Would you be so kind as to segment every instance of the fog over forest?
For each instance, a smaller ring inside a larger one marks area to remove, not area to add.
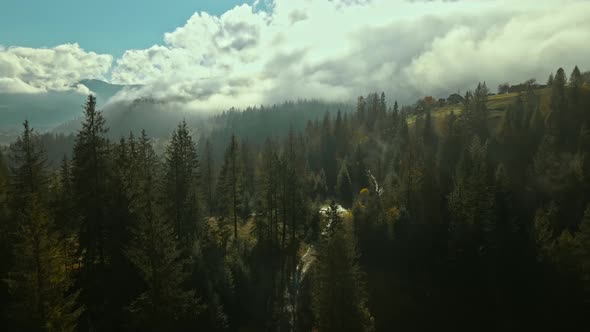
[[[576,331],[590,325],[590,46],[590,1],[545,1],[259,0],[173,1],[38,2],[34,5],[5,0],[0,9],[0,331],[446,331]]]

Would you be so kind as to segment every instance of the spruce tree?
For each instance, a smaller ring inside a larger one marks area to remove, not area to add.
[[[237,230],[238,228],[238,218],[239,208],[242,202],[240,202],[240,195],[242,188],[242,168],[238,159],[239,153],[239,146],[235,135],[232,135],[229,145],[226,150],[224,158],[224,162],[222,166],[219,178],[219,191],[218,189],[221,207],[224,216],[232,220],[234,231],[234,240],[237,240],[238,236]]]
[[[554,81],[554,77],[553,73],[551,73],[547,80],[546,85],[550,87],[552,86]]]
[[[213,153],[211,143],[209,139],[207,139],[204,146],[203,153],[203,162],[201,174],[203,187],[205,203],[208,211],[209,215],[212,215],[214,210],[214,185],[215,183],[214,174]]]
[[[532,240],[538,260],[541,261],[545,261],[551,259],[552,257],[554,245],[554,231],[558,209],[556,203],[552,202],[545,208],[537,209],[532,226]]]
[[[350,223],[341,221],[337,211],[332,214],[330,230],[320,241],[317,250],[317,260],[313,274],[313,309],[316,326],[320,331],[373,331],[373,320],[367,306],[367,296],[364,281],[364,276],[358,263],[358,257]],[[330,208],[332,212],[336,208]]]
[[[14,262],[7,279],[9,289],[15,300],[11,309],[12,316],[21,330],[57,331],[74,331],[76,327],[81,310],[76,303],[78,293],[71,290],[72,280],[67,270],[67,257],[60,242],[60,237],[48,208],[47,187],[47,171],[45,161],[45,154],[38,137],[25,121],[23,133],[11,148],[12,175],[10,181],[11,197],[18,206],[14,211],[14,217],[17,223],[16,234],[13,250]]]
[[[59,185],[56,191],[55,204],[55,214],[56,222],[61,234],[61,240],[66,258],[66,271],[72,274],[76,264],[79,264],[79,256],[77,250],[79,239],[78,235],[80,230],[78,220],[75,209],[75,201],[73,189],[71,170],[71,164],[64,154],[59,172]]]
[[[198,194],[199,174],[199,164],[196,151],[196,147],[189,132],[186,122],[183,120],[172,134],[172,138],[166,150],[164,170],[165,176],[164,180],[165,212],[169,217],[182,246],[188,249],[192,244],[202,223],[200,219]]]
[[[10,148],[10,156],[11,163],[10,168],[11,174],[9,186],[9,191],[11,199],[12,211],[15,213],[25,213],[26,201],[31,194],[37,194],[39,199],[46,203],[47,193],[48,176],[46,167],[47,163],[45,153],[38,136],[30,126],[28,120],[23,123],[24,129],[22,135],[19,136],[14,144]]]
[[[367,117],[366,102],[363,96],[359,96],[357,102],[357,107],[356,114],[357,118],[360,123],[364,124],[367,122],[365,122]]]
[[[127,256],[138,271],[144,283],[144,290],[134,299],[129,308],[134,318],[135,325],[142,331],[148,331],[175,330],[187,322],[194,321],[201,308],[193,291],[184,289],[188,275],[187,271],[188,260],[182,257],[182,251],[178,244],[174,229],[162,214],[158,202],[158,178],[159,162],[147,136],[143,130],[137,149],[137,168],[135,188],[132,188],[135,198],[130,208],[138,217],[137,224],[132,227],[132,239],[127,251]]]
[[[550,104],[551,108],[551,112],[548,121],[549,128],[554,136],[557,137],[560,142],[563,142],[563,138],[568,134],[564,132],[567,126],[568,104],[566,89],[567,78],[563,69],[559,68],[557,72],[552,85],[551,102]]]
[[[80,279],[82,289],[81,298],[87,309],[83,321],[86,329],[110,329],[114,323],[114,316],[119,308],[112,304],[107,306],[117,295],[117,291],[109,285],[109,278],[114,277],[109,271],[114,252],[120,250],[112,244],[112,228],[115,221],[110,215],[112,169],[110,157],[111,149],[106,135],[108,131],[103,114],[96,110],[96,97],[89,95],[84,108],[84,120],[81,128],[77,133],[73,151],[72,172],[72,181],[75,200],[75,207],[80,219],[80,251],[83,255],[83,261]]]
[[[341,203],[344,207],[350,208],[352,205],[353,194],[352,189],[352,185],[346,161],[343,161],[337,178],[336,192]]]
[[[479,137],[474,137],[469,149],[465,151],[456,169],[453,191],[449,195],[448,202],[451,218],[450,229],[453,240],[457,246],[473,250],[479,245],[485,233],[494,230],[495,222],[493,214],[494,198],[488,179],[487,162],[487,144],[481,144]]]

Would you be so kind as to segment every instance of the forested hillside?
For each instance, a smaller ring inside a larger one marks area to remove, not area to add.
[[[113,134],[108,118],[97,109],[95,96],[87,96],[81,127],[74,136],[41,136],[25,121],[20,136],[0,158],[0,325],[3,331],[453,331],[565,331],[590,327],[590,88],[577,66],[568,78],[561,67],[542,88],[530,82],[492,96],[483,82],[460,98],[435,101],[430,96],[411,106],[388,105],[382,92],[359,97],[356,108],[314,101],[287,103],[273,107],[229,111],[202,123],[180,120],[166,140],[155,140],[158,123],[123,134],[120,116]],[[49,165],[60,154],[60,167]]]

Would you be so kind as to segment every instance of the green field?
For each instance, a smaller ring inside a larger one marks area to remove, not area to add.
[[[504,94],[492,95],[488,97],[487,106],[489,112],[488,116],[492,127],[497,129],[500,124],[504,116],[506,108],[514,102],[520,93],[510,93]],[[462,104],[454,104],[452,105],[448,105],[441,107],[434,108],[432,112],[432,117],[438,130],[442,124],[442,120],[452,112],[457,116],[463,112]],[[541,111],[544,113],[549,111],[550,88],[540,89],[534,91],[540,96],[541,106]],[[407,120],[410,126],[414,124],[417,116],[412,116]]]

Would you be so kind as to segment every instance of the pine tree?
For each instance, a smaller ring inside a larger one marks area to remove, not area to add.
[[[212,215],[214,208],[214,195],[213,190],[215,181],[214,174],[213,153],[210,140],[207,139],[204,146],[203,155],[203,168],[201,174],[203,181],[203,186],[205,202],[209,214]]]
[[[300,148],[296,139],[293,129],[291,128],[288,136],[285,142],[284,152],[286,164],[286,183],[287,205],[288,210],[289,226],[291,233],[291,244],[294,249],[297,226],[296,222],[305,218],[307,206],[302,185],[302,180],[305,176],[306,171],[305,166],[301,165],[303,163]],[[341,127],[341,131],[345,131],[346,120],[342,120]]]
[[[118,290],[110,285],[109,279],[115,276],[108,273],[114,254],[121,254],[120,249],[113,241],[113,227],[117,220],[111,216],[112,211],[111,206],[112,201],[111,188],[113,173],[111,163],[111,152],[110,145],[106,136],[108,130],[102,113],[96,110],[96,98],[90,94],[84,108],[84,120],[81,128],[77,133],[73,152],[72,175],[72,181],[75,200],[75,208],[80,218],[80,250],[83,255],[83,261],[80,279],[82,289],[81,298],[87,309],[83,321],[86,329],[110,329],[114,321],[114,316],[119,308],[113,303],[108,306],[104,304],[115,300],[118,295]]]
[[[261,218],[256,218],[258,239],[259,243],[272,243],[277,235],[275,231],[275,226],[277,222],[277,209],[276,205],[277,189],[276,166],[277,158],[274,147],[270,139],[267,138],[260,156],[257,176],[259,189],[258,190],[260,205],[260,209],[264,211],[265,221],[263,224]]]
[[[14,318],[19,321],[19,325],[22,330],[63,331],[75,331],[81,311],[80,307],[76,303],[78,292],[71,293],[72,282],[65,268],[65,255],[59,242],[60,238],[53,224],[46,211],[36,194],[32,194],[27,205],[27,212],[22,216],[23,220],[18,233],[18,239],[14,247],[14,254],[17,259],[8,279],[9,288],[16,300],[12,309]]]
[[[26,201],[31,194],[37,194],[40,200],[46,200],[47,191],[48,177],[46,167],[46,159],[45,154],[38,136],[29,125],[28,120],[23,123],[24,130],[22,134],[10,148],[10,154],[11,164],[10,168],[11,174],[9,190],[13,212],[18,213],[25,213]]]
[[[71,165],[66,156],[64,155],[60,169],[59,178],[59,186],[57,190],[57,194],[55,199],[56,209],[55,213],[57,226],[60,230],[61,236],[61,240],[66,258],[66,272],[71,273],[73,272],[75,265],[79,263],[78,246],[79,240],[78,235],[80,230],[78,220],[75,209],[75,201],[73,189],[71,170]]]
[[[12,315],[22,330],[64,331],[74,331],[81,311],[76,304],[77,292],[72,293],[70,276],[66,268],[66,256],[53,220],[49,215],[47,193],[47,171],[45,163],[45,154],[38,137],[25,121],[23,133],[11,148],[12,176],[10,180],[11,195],[18,208],[14,210],[17,223],[17,234],[13,248],[15,260],[7,280],[9,288],[15,299],[12,310]]]
[[[342,205],[348,208],[352,206],[353,193],[352,190],[352,185],[346,161],[343,161],[338,175],[336,188],[336,192],[340,201],[342,202]]]
[[[432,154],[436,154],[437,143],[437,139],[436,135],[432,121],[431,111],[429,109],[426,113],[422,135],[423,141],[427,148]]]
[[[342,112],[339,110],[337,114],[336,120],[334,124],[334,138],[337,145],[336,153],[339,157],[347,153],[348,147],[348,138],[346,130],[344,121],[342,116]],[[292,137],[294,133],[290,132],[290,137]]]
[[[461,155],[461,139],[459,129],[457,126],[457,118],[452,111],[444,120],[442,128],[440,148],[439,147],[437,158],[437,164],[439,173],[438,176],[441,189],[441,192],[446,193],[450,192],[452,184],[453,175],[455,171],[455,167]]]
[[[174,231],[165,219],[155,215],[150,219],[141,219],[138,224],[133,230],[133,239],[128,250],[128,257],[138,270],[147,288],[131,304],[129,309],[135,318],[136,323],[143,331],[160,331],[164,329],[172,330],[182,322],[186,320],[194,320],[202,308],[193,291],[185,290],[183,286],[189,275],[186,271],[187,261],[181,258],[182,251],[176,243]]]
[[[252,160],[252,149],[250,145],[246,140],[242,140],[239,144],[238,159],[238,165],[240,165],[241,181],[241,189],[237,194],[241,196],[238,199],[241,203],[239,207],[239,213],[242,218],[246,219],[251,215],[252,211],[254,192],[254,164]]]
[[[172,224],[183,248],[187,249],[191,247],[200,227],[202,228],[199,211],[198,191],[199,177],[199,164],[196,151],[196,147],[189,132],[186,122],[183,120],[172,134],[172,138],[166,150],[164,173],[165,173],[164,183],[165,207],[165,213],[171,218]]]
[[[537,210],[534,218],[532,234],[534,247],[535,247],[538,260],[547,260],[552,258],[554,243],[553,234],[556,221],[555,221],[557,214],[557,205],[552,201],[547,208],[541,208]]]
[[[183,289],[188,275],[186,271],[188,260],[181,257],[182,250],[177,242],[174,229],[167,220],[163,217],[158,204],[158,173],[159,165],[157,157],[146,134],[143,130],[137,149],[137,159],[136,188],[132,188],[135,199],[131,207],[132,211],[138,215],[138,222],[132,229],[132,239],[127,252],[128,257],[138,271],[145,284],[145,289],[132,303],[129,308],[135,319],[136,326],[145,331],[160,331],[164,329],[172,330],[184,321],[190,321],[195,319],[201,307],[193,291]]]
[[[159,159],[154,151],[149,138],[143,129],[141,135],[137,143],[135,155],[133,162],[134,175],[134,179],[129,189],[130,195],[134,198],[130,203],[130,212],[134,213],[141,220],[151,220],[161,213],[159,186],[159,177],[161,166]]]
[[[584,121],[586,110],[584,106],[583,89],[584,81],[581,72],[576,65],[570,76],[568,88],[568,103],[571,109],[569,116],[566,120],[567,124],[567,128],[569,135],[569,143],[573,144],[576,138],[575,135],[579,130]]]
[[[580,91],[579,91],[582,86],[584,82],[583,81],[582,75],[578,67],[576,65],[572,72],[569,79],[569,87],[572,93],[572,98],[574,102],[577,102],[577,98],[579,98]]]
[[[551,129],[551,133],[561,141],[567,126],[568,104],[566,93],[566,87],[567,79],[563,69],[559,68],[557,72],[552,85],[551,105],[551,112],[548,120],[549,128]]]
[[[235,135],[232,135],[229,146],[227,147],[224,158],[224,162],[222,166],[219,178],[219,186],[218,193],[222,211],[224,216],[232,219],[234,231],[234,240],[237,240],[238,236],[238,218],[239,208],[241,204],[240,199],[242,187],[242,169],[238,159],[239,153],[239,147]]]
[[[489,90],[488,89],[485,82],[483,84],[479,84],[473,94],[470,106],[467,113],[469,122],[469,128],[474,134],[478,135],[481,140],[485,141],[489,136],[487,113],[487,102]]]
[[[548,84],[546,85],[550,87],[552,86],[554,81],[554,77],[553,73],[551,73],[548,79],[546,84]]]
[[[563,182],[564,173],[562,169],[562,163],[559,155],[559,151],[556,138],[551,135],[545,135],[545,136],[539,145],[537,151],[534,156],[533,163],[533,170],[538,184],[543,191],[549,191],[562,186]]]
[[[366,106],[366,102],[363,96],[359,96],[361,97],[358,97],[357,106],[357,117],[359,122],[364,124],[366,120],[367,114]]]
[[[358,264],[358,255],[350,224],[335,220],[331,220],[331,231],[321,240],[317,250],[317,260],[313,274],[314,278],[312,286],[313,294],[313,308],[317,328],[321,331],[373,331],[373,320],[367,306],[367,298],[364,281],[364,276]],[[339,220],[340,217],[333,218]]]
[[[357,193],[364,188],[368,188],[368,180],[367,169],[364,160],[365,157],[360,145],[357,146],[353,155],[351,168],[350,172],[350,176],[352,184],[353,193]]]
[[[495,226],[495,222],[493,214],[494,202],[494,197],[488,182],[487,161],[487,144],[481,144],[478,137],[474,137],[469,149],[464,153],[461,160],[457,166],[454,182],[454,187],[448,198],[449,210],[451,214],[451,226],[450,224],[451,235],[460,247],[464,245],[471,249],[478,245],[485,233],[493,230]]]

